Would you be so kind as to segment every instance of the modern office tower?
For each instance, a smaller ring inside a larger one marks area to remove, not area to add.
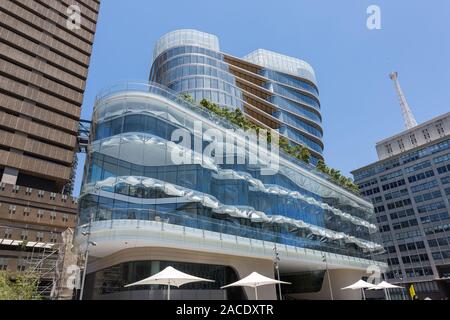
[[[371,200],[375,208],[378,225],[386,251],[383,257],[388,263],[390,267],[387,277],[390,282],[408,286],[414,284],[415,290],[419,298],[429,297],[435,299],[449,297],[450,257],[450,138],[450,112],[377,143],[378,161],[353,172],[356,181],[359,185],[364,196]]]
[[[322,159],[324,146],[322,140],[323,132],[321,124],[322,120],[317,82],[313,68],[307,62],[266,50],[259,49],[242,58],[238,58],[220,51],[219,41],[216,36],[195,30],[177,30],[164,35],[157,43],[154,50],[154,59],[149,81],[159,83],[179,93],[188,93],[198,102],[204,98],[230,109],[240,108],[251,121],[262,127],[276,130],[293,144],[306,146],[312,154],[312,162]]]
[[[69,227],[75,228],[77,220],[77,201],[70,197],[81,108],[99,8],[99,0],[1,0],[0,5],[0,210],[0,269],[23,270],[27,265],[26,257],[42,248],[48,248],[61,241],[61,233]]]
[[[239,288],[220,290],[224,286],[255,271],[274,278],[274,256],[278,254],[281,279],[291,282],[292,286],[282,287],[282,294],[297,299],[336,299],[359,299],[360,291],[345,291],[340,289],[366,276],[367,267],[377,267],[382,272],[388,265],[373,259],[382,247],[377,241],[377,232],[372,205],[360,197],[334,184],[313,167],[281,153],[268,157],[261,153],[253,139],[247,139],[248,133],[203,107],[180,98],[180,92],[189,92],[197,101],[204,96],[228,107],[253,107],[244,99],[238,98],[240,94],[261,104],[253,108],[255,117],[260,114],[263,122],[271,118],[259,108],[279,108],[255,95],[264,93],[263,85],[252,93],[236,86],[229,73],[219,73],[224,64],[213,37],[197,32],[183,31],[174,33],[169,43],[158,42],[152,76],[162,82],[158,73],[168,74],[167,70],[185,59],[189,69],[198,67],[189,63],[195,57],[204,63],[197,66],[212,76],[189,78],[187,83],[195,82],[195,91],[173,90],[156,83],[143,84],[129,83],[112,87],[98,94],[94,108],[91,137],[80,200],[80,226],[77,230],[76,243],[89,253],[84,299],[163,299],[166,291],[156,286],[123,287],[158,272],[169,265],[187,273],[215,280],[215,283],[191,284],[171,291],[172,299],[254,299],[254,290]],[[313,81],[299,80],[300,75],[314,79],[305,70],[297,70],[293,76],[248,62],[243,62],[241,67],[254,68],[252,72],[239,71],[251,78],[270,81],[257,73],[264,70],[281,81],[292,81],[285,91],[302,95],[301,90],[290,87],[306,83],[313,92]],[[261,299],[276,299],[275,286],[261,288],[258,294]],[[279,96],[280,101],[319,116],[313,107],[302,107],[301,103]],[[215,149],[207,151],[214,139],[218,143]],[[284,64],[277,69],[289,71]],[[173,72],[184,72],[174,67]],[[236,67],[235,72],[244,68]]]

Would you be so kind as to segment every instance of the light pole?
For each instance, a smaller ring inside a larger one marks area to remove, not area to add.
[[[275,243],[274,249],[274,253],[275,257],[274,258],[274,262],[275,268],[277,272],[278,281],[281,281],[280,277],[279,264],[278,262],[280,261],[279,254],[277,250],[277,247]],[[278,282],[279,295],[279,299],[282,300],[281,284],[279,283]]]
[[[85,254],[83,274],[81,286],[80,295],[79,300],[83,300],[84,289],[86,276],[87,272],[87,268],[89,253],[89,247],[90,245],[94,246],[98,245],[94,242],[90,240],[91,230],[91,226],[93,219],[93,214],[91,214],[88,226],[88,231],[83,231],[82,234],[83,236],[87,236],[87,241]]]
[[[325,255],[325,253],[323,253],[322,256],[322,261],[325,263],[326,267],[326,272],[328,280],[329,288],[332,302],[334,299],[333,292],[331,283],[330,274],[328,267],[327,259]]]

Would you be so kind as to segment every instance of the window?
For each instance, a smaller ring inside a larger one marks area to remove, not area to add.
[[[42,232],[37,232],[36,238],[36,242],[43,242],[44,237],[44,233]]]
[[[438,122],[435,126],[437,131],[440,136],[444,135],[444,129],[442,123],[443,122]]]
[[[392,154],[393,152],[391,144],[388,144],[384,147],[386,147],[386,150],[388,154]]]
[[[405,147],[402,139],[401,139],[397,141],[399,148],[401,151],[404,151]]]
[[[422,130],[423,135],[425,140],[430,140],[431,138],[430,134],[429,133],[428,129],[423,129],[425,130]]]
[[[417,140],[415,134],[411,134],[410,136],[410,140],[412,145],[415,146],[417,145]]]
[[[16,206],[14,205],[10,205],[9,208],[9,213],[11,214],[15,214],[16,210]]]
[[[28,238],[28,231],[24,231],[26,230],[22,231],[21,236],[21,240],[22,240],[26,241]]]
[[[39,219],[43,218],[44,214],[44,210],[40,209],[37,211],[37,218]]]
[[[31,209],[29,207],[25,207],[24,209],[23,216],[24,216],[28,217],[30,214]]]

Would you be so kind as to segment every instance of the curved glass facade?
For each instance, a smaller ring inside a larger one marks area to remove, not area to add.
[[[228,64],[224,63],[222,54],[205,48],[192,46],[183,46],[169,49],[156,58],[153,63],[150,80],[161,84],[177,92],[190,94],[196,101],[200,101],[205,98],[219,105],[234,108],[243,109],[243,99],[241,90],[236,86],[235,79],[228,69]]]
[[[281,157],[279,170],[271,175],[263,175],[258,164],[223,164],[212,158],[183,147],[172,141],[174,130],[181,129],[189,135],[183,137],[194,143],[199,138],[204,151],[210,141],[207,131],[212,129],[237,136],[245,135],[240,129],[200,107],[179,100],[178,94],[158,85],[135,84],[112,88],[100,94],[95,104],[91,138],[80,202],[80,223],[87,223],[91,214],[95,220],[164,220],[168,223],[239,236],[354,256],[365,257],[371,252],[383,249],[373,239],[376,228],[373,219],[373,207],[367,202],[330,183],[298,165],[294,160]],[[190,164],[176,163],[172,157],[174,152],[180,152],[192,160]],[[194,129],[197,121],[202,123],[201,131]]]
[[[281,123],[276,129],[287,138],[291,140],[291,144],[300,144],[312,150],[312,164],[323,158],[324,146],[322,140],[323,132],[321,124],[320,103],[314,70],[309,64],[301,60],[265,50],[259,49],[240,60],[236,65],[232,65],[227,55],[220,52],[218,39],[213,35],[194,30],[177,30],[162,37],[155,48],[155,54],[150,76],[150,81],[158,83],[169,88],[178,93],[188,93],[198,102],[205,98],[221,106],[233,109],[238,108],[245,111],[244,104],[249,101],[245,96],[256,94],[259,98],[263,98],[278,111],[266,115],[274,117]],[[231,69],[237,66],[254,73],[256,78],[238,74]],[[261,93],[257,93],[247,86],[241,86],[243,81],[252,83],[260,88]],[[267,124],[271,120],[265,120],[257,119]],[[246,68],[244,64],[253,64]]]

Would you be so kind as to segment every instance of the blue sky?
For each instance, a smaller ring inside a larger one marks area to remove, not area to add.
[[[192,28],[215,34],[220,38],[221,51],[240,57],[258,48],[264,48],[303,59],[310,63],[316,71],[321,95],[326,163],[348,175],[350,171],[376,161],[375,143],[402,130],[404,126],[400,109],[393,85],[388,75],[391,71],[398,70],[401,84],[418,122],[422,122],[449,111],[450,89],[450,0],[421,1],[399,0],[344,0],[340,1],[310,0],[228,0],[224,1],[202,0],[173,0],[169,1],[129,0],[107,0],[102,2],[82,114],[83,119],[90,119],[96,93],[107,86],[129,80],[147,80],[151,64],[153,47],[160,36],[175,29]],[[366,9],[373,3],[381,8],[382,30],[369,30],[366,26]],[[83,171],[84,157],[80,156],[75,193],[78,194]]]

